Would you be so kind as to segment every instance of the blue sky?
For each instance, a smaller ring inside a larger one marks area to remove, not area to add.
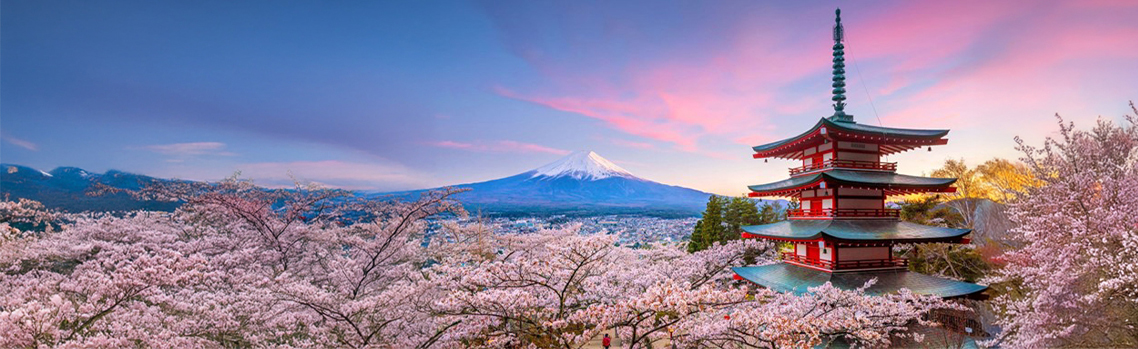
[[[724,194],[740,194],[749,185],[785,177],[789,162],[751,160],[748,146],[793,136],[829,113],[829,49],[834,7],[841,5],[849,39],[847,54],[857,66],[850,73],[849,109],[859,122],[899,127],[953,128],[948,146],[891,157],[908,173],[927,172],[948,157],[979,162],[995,156],[1015,158],[1013,136],[1037,142],[1054,130],[1054,113],[1087,127],[1099,116],[1119,122],[1138,80],[1138,8],[1133,2],[819,2],[810,4],[742,2],[335,2],[106,2],[4,1],[0,8],[0,161],[45,169],[70,165],[96,171],[115,169],[167,177],[216,181],[237,171],[265,185],[281,185],[292,176],[337,187],[385,190],[410,189],[494,179],[537,167],[573,150],[593,150],[643,178]]]

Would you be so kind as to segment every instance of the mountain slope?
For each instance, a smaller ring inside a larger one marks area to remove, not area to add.
[[[118,188],[131,189],[138,189],[146,184],[163,180],[156,178],[112,170],[102,174],[91,173],[75,167],[59,167],[49,172],[45,172],[20,165],[0,164],[0,196],[6,196],[13,200],[23,198],[39,201],[49,208],[73,212],[90,211],[122,211],[143,209],[148,210],[171,211],[179,205],[178,203],[153,201],[139,201],[123,193],[92,196],[86,194],[98,183]]]
[[[560,214],[579,215],[620,214],[640,214],[662,216],[698,216],[704,208],[708,198],[711,194],[688,188],[663,184],[638,177],[593,152],[575,152],[550,164],[512,176],[483,182],[455,185],[454,187],[472,189],[456,196],[471,212],[480,211],[484,214],[499,215]],[[412,191],[392,194],[403,195],[418,193],[422,191]]]
[[[469,211],[501,216],[510,215],[521,216],[559,214],[575,215],[634,214],[671,217],[684,216],[698,216],[705,207],[709,193],[683,187],[667,185],[640,178],[593,152],[576,152],[544,166],[512,176],[483,182],[456,185],[455,187],[472,189],[456,196]],[[103,174],[91,173],[75,167],[60,167],[48,173],[20,165],[0,164],[0,195],[5,195],[12,199],[26,198],[42,202],[46,207],[75,212],[86,211],[118,211],[144,209],[170,211],[177,207],[177,203],[135,200],[123,193],[98,196],[85,195],[98,183],[118,188],[138,189],[145,184],[167,180],[111,170]],[[367,197],[374,198],[415,196],[425,190],[394,193],[359,193]]]

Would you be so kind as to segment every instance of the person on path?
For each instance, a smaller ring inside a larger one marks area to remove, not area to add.
[[[602,340],[602,344],[605,349],[609,349],[611,344],[611,339],[608,334],[604,334],[604,336]]]

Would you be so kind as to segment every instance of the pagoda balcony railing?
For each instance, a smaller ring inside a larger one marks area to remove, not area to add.
[[[867,170],[896,171],[896,162],[890,162],[859,161],[851,160],[831,159],[824,161],[789,169],[790,175],[793,176],[799,174],[830,168],[858,169]]]
[[[908,263],[907,259],[878,259],[852,260],[835,262],[816,258],[810,258],[791,252],[782,252],[781,255],[783,261],[832,270],[867,269],[874,268],[896,268],[907,267]]]
[[[788,217],[793,218],[832,218],[836,217],[841,218],[899,218],[900,209],[849,209],[819,208],[817,209],[792,209],[787,211]]]

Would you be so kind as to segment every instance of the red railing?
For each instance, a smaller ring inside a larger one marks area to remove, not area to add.
[[[818,208],[816,209],[793,209],[787,211],[789,217],[818,218],[834,217],[855,218],[859,217],[866,218],[898,218],[900,210],[896,209],[848,209]]]
[[[878,259],[858,260],[840,261],[836,263],[826,260],[817,259],[799,255],[793,252],[781,252],[783,260],[800,264],[818,267],[831,270],[874,268],[884,268],[907,267],[908,263],[907,259]]]
[[[825,161],[788,169],[791,176],[792,175],[828,168],[864,169],[873,170],[896,171],[896,162],[880,162],[831,159]]]
[[[807,265],[818,267],[826,269],[835,269],[832,261],[810,258],[803,256],[798,255],[792,252],[783,252],[781,253],[783,261],[787,261]]]

